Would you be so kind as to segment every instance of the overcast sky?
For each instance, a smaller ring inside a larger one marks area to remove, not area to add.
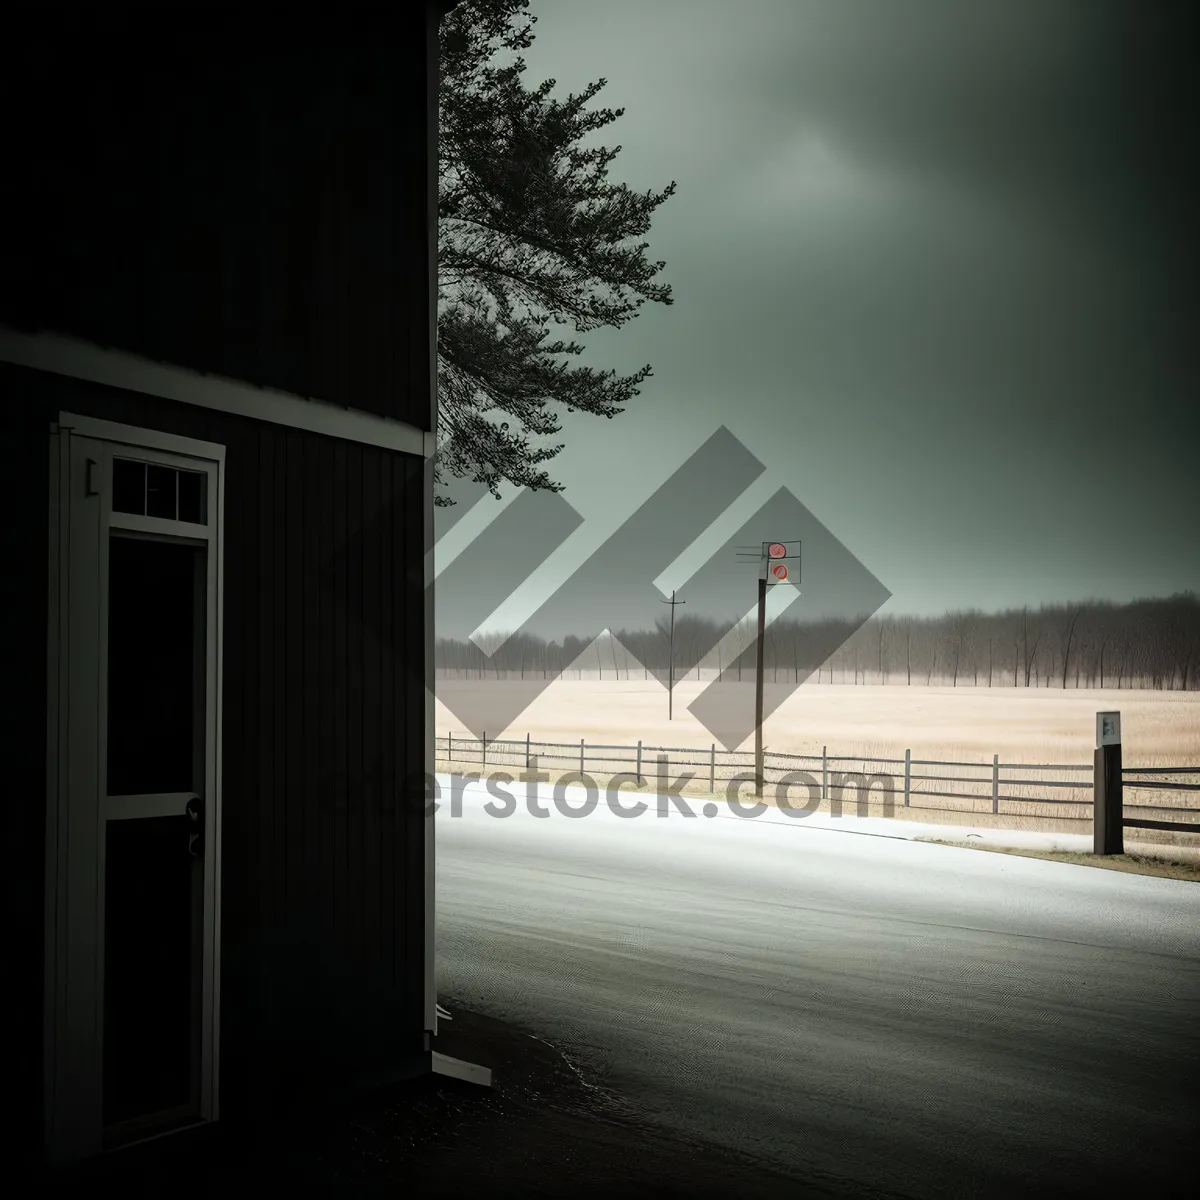
[[[1200,588],[1200,434],[1192,333],[1193,109],[1180,67],[1188,47],[1182,7],[1163,0],[873,0],[534,0],[536,42],[526,54],[529,85],[554,77],[561,95],[606,77],[599,101],[627,110],[603,140],[623,145],[612,175],[640,189],[679,182],[651,229],[651,257],[665,259],[677,303],[650,307],[622,331],[586,335],[588,362],[630,371],[649,361],[655,373],[625,414],[611,421],[566,418],[567,449],[553,467],[590,532],[576,535],[578,552],[616,524],[722,423],[769,468],[729,526],[784,485],[894,593],[885,611],[928,613],[959,606],[1000,607],[1091,596],[1119,599]]]

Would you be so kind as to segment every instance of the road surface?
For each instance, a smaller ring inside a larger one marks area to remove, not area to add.
[[[1160,1195],[1189,1194],[1200,1122],[1200,884],[812,827],[775,811],[755,820],[719,815],[617,817],[603,803],[584,817],[563,817],[542,788],[543,819],[529,815],[520,783],[515,813],[502,819],[483,810],[490,797],[475,783],[466,787],[458,816],[446,802],[438,815],[438,992],[536,1031],[577,1055],[645,1115],[685,1134],[748,1152],[835,1193],[947,1197],[1025,1194],[1092,1195],[1123,1187]]]

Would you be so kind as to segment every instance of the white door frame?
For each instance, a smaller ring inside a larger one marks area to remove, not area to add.
[[[50,435],[49,610],[44,1039],[44,1140],[49,1158],[62,1163],[99,1153],[105,1146],[103,1119],[104,869],[106,820],[169,809],[178,796],[124,798],[110,806],[106,796],[107,574],[109,531],[117,528],[206,546],[203,917],[200,1067],[193,1124],[218,1117],[219,1059],[221,806],[221,714],[223,612],[224,446],[62,412]],[[203,472],[209,477],[204,525],[112,512],[110,467],[114,454]]]

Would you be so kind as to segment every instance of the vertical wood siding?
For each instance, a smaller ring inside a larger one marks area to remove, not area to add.
[[[0,174],[0,261],[5,262],[0,321],[25,328],[47,328],[163,361],[431,427],[431,332],[434,320],[430,248],[433,214],[430,76],[424,7],[292,6],[281,23],[232,8],[206,7],[201,17],[165,7],[95,5],[22,16],[19,53],[8,55],[0,80],[0,109],[5,130],[5,169]]]
[[[412,457],[0,364],[5,511],[28,513],[28,524],[9,525],[8,571],[22,583],[6,597],[3,631],[8,691],[23,702],[10,716],[4,746],[13,790],[6,804],[5,844],[22,847],[8,890],[21,918],[14,933],[26,1017],[40,1019],[42,866],[45,671],[47,432],[59,409],[216,442],[227,446],[224,598],[222,972],[222,1104],[226,1117],[244,1117],[263,1104],[313,1093],[405,1060],[420,1049],[423,1026],[424,880],[421,776],[424,709],[423,462]],[[35,1046],[23,1071],[41,1074]]]

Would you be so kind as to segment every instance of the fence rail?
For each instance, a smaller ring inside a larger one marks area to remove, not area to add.
[[[1094,790],[1093,764],[1002,763],[995,754],[990,762],[917,759],[907,749],[903,758],[829,754],[826,746],[819,755],[767,751],[764,755],[764,784],[776,787],[807,763],[815,786],[819,783],[821,801],[839,803],[846,786],[857,786],[860,807],[869,802],[872,788],[879,783],[901,797],[904,808],[946,812],[979,813],[1083,822],[1093,821],[1093,797],[1081,798],[1075,793]],[[535,757],[539,766],[564,766],[566,775],[628,775],[639,782],[693,768],[693,787],[707,783],[709,792],[716,793],[718,785],[752,782],[754,753],[701,747],[662,746],[640,741],[636,745],[533,740],[530,734],[523,739],[475,737],[449,733],[435,739],[437,762],[451,765],[529,768]],[[1181,783],[1177,776],[1200,775],[1200,767],[1124,768],[1125,788],[1187,793],[1200,791],[1200,783]],[[1200,831],[1200,827],[1154,820],[1156,813],[1184,813],[1200,817],[1200,807],[1178,807],[1144,801],[1125,802],[1125,808],[1137,810],[1125,823],[1137,827]],[[956,788],[930,788],[929,784],[960,785]],[[955,801],[956,805],[927,803],[932,800]],[[1138,781],[1140,775],[1156,775],[1154,780]]]
[[[1121,767],[1121,823],[1125,827],[1200,834],[1200,823],[1175,820],[1167,821],[1139,816],[1131,817],[1125,814],[1131,807],[1160,814],[1175,814],[1200,818],[1200,805],[1181,807],[1157,804],[1131,804],[1124,796],[1130,790],[1163,790],[1180,793],[1200,793],[1200,783],[1182,783],[1178,777],[1186,775],[1200,777],[1200,768],[1139,768]],[[1132,777],[1150,775],[1157,777],[1146,781]],[[1174,776],[1168,780],[1163,776]]]

